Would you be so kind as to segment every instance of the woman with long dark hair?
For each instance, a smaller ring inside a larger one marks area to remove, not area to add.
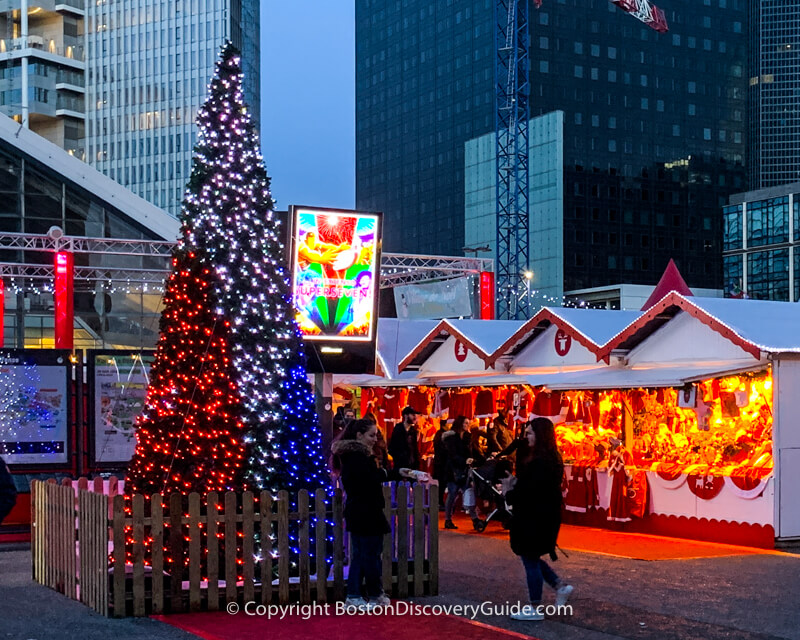
[[[473,463],[470,450],[470,442],[469,419],[462,415],[458,415],[454,421],[451,429],[443,433],[441,441],[445,459],[443,480],[447,490],[447,497],[445,503],[445,529],[458,529],[452,520],[457,495],[465,490],[467,486],[469,465]],[[476,529],[480,526],[474,504],[466,507]]]
[[[561,522],[562,497],[561,486],[564,469],[562,458],[557,448],[553,424],[549,419],[539,417],[526,424],[524,435],[528,446],[517,452],[516,478],[509,474],[503,481],[503,489],[512,508],[512,516],[510,528],[510,540],[512,551],[520,556],[525,569],[530,605],[522,608],[521,613],[512,615],[512,619],[533,621],[544,620],[541,604],[544,581],[556,591],[556,606],[564,606],[573,590],[573,586],[565,584],[541,556],[548,555],[555,561],[555,549]]]
[[[381,573],[382,569],[381,556],[384,535],[391,531],[384,513],[384,503],[382,483],[409,473],[406,468],[395,472],[380,467],[375,457],[375,447],[378,437],[376,423],[365,420],[354,420],[347,425],[338,440],[332,444],[333,468],[339,472],[346,497],[344,512],[345,525],[350,535],[352,551],[348,579],[346,604],[363,610],[390,604],[389,598],[382,591]],[[367,600],[362,596],[362,582],[365,583]]]

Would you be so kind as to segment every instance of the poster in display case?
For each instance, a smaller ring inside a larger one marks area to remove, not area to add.
[[[127,463],[133,455],[136,446],[135,429],[136,421],[144,408],[150,372],[155,355],[153,351],[141,352],[111,351],[89,351],[87,361],[89,365],[90,385],[90,406],[93,464],[98,467],[118,467]]]

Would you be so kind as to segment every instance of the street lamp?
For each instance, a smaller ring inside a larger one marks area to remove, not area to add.
[[[531,298],[530,300],[531,292],[531,285],[534,274],[532,270],[526,270],[523,274],[526,282],[527,298],[527,310],[529,317],[532,315],[531,310]]]

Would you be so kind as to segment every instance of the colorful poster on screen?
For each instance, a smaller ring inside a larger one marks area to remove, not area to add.
[[[131,459],[136,446],[135,429],[136,420],[143,411],[149,379],[149,372],[155,357],[150,354],[103,354],[94,356],[93,363],[94,397],[94,460],[96,464],[127,462]]]
[[[377,279],[377,267],[380,219],[378,215],[339,211],[298,208],[294,209],[293,266],[293,296],[298,324],[305,339],[312,340],[360,341],[367,342],[373,340],[373,334]]]
[[[36,356],[8,355],[4,351],[0,356],[0,454],[8,464],[63,464],[67,462],[69,453],[67,445],[68,426],[67,393],[68,369],[54,358],[53,366],[45,359],[38,362]]]

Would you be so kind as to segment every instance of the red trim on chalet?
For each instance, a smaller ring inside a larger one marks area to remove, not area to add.
[[[433,328],[410,353],[402,359],[398,365],[398,372],[401,373],[421,354],[423,350],[437,338],[443,334],[449,337],[454,337],[462,342],[482,360],[487,368],[492,365],[487,363],[490,356],[445,319]]]
[[[548,322],[557,326],[591,352],[597,354],[599,346],[562,318],[547,308],[543,308],[526,322],[490,356],[487,362],[487,366],[492,366],[511,349],[524,339],[544,322]]]
[[[661,314],[670,308],[675,307],[690,314],[711,329],[732,342],[757,359],[761,358],[761,350],[757,345],[743,338],[682,295],[673,291],[658,302],[606,344],[597,353],[598,361],[603,360],[608,364],[611,352],[621,344],[632,338]]]

